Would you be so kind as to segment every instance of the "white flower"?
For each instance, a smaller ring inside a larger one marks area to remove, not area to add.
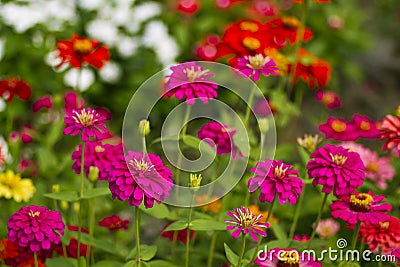
[[[81,91],[85,91],[92,85],[95,80],[95,77],[93,71],[89,69],[83,68],[81,70],[77,69],[71,69],[67,71],[64,77],[64,83],[69,86],[75,88],[77,87],[79,71],[81,71],[79,83],[79,88],[76,88]]]
[[[118,40],[118,30],[116,26],[110,21],[100,20],[101,19],[98,19],[91,21],[86,28],[90,36],[110,46],[113,46]]]
[[[120,41],[118,42],[117,47],[119,54],[124,57],[128,57],[134,54],[137,49],[139,45],[139,40],[135,39],[137,38],[125,37],[121,37]]]
[[[106,82],[113,83],[118,81],[121,75],[121,71],[119,66],[115,63],[110,62],[110,63],[105,64],[103,68],[99,71],[100,78],[104,81]]]

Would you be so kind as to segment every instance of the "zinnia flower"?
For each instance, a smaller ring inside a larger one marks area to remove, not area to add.
[[[52,98],[51,96],[44,96],[35,100],[35,101],[32,105],[32,110],[33,112],[37,112],[43,109],[50,109],[53,107],[53,103]]]
[[[339,223],[332,219],[328,218],[329,219],[321,220],[320,221],[317,226],[316,232],[321,238],[326,239],[332,237],[338,232],[340,227]]]
[[[177,230],[179,231],[163,231],[172,223],[167,223],[163,228],[161,235],[161,236],[170,240],[171,241],[173,241],[175,236],[177,241],[181,241],[184,244],[188,243],[187,242],[187,229]],[[195,234],[195,231],[191,230],[190,231],[190,239],[191,241]]]
[[[2,238],[0,242],[0,261],[2,261],[6,259],[9,259],[14,258],[18,256],[18,249],[17,245],[13,242],[6,238]]]
[[[89,138],[94,137],[98,140],[101,140],[104,135],[108,133],[108,131],[105,126],[104,120],[107,119],[95,110],[91,108],[84,108],[80,110],[74,110],[70,113],[71,112],[67,112],[64,121],[65,125],[64,134],[75,136],[82,132],[81,140],[85,142],[89,141]]]
[[[185,62],[171,67],[172,73],[167,76],[168,80],[165,86],[166,94],[169,97],[175,96],[177,99],[181,99],[186,98],[186,102],[188,105],[192,105],[195,103],[195,99],[198,98],[205,104],[207,104],[209,99],[216,98],[218,85],[208,79],[214,76],[211,72],[210,74],[208,69],[204,69],[202,66],[198,65],[194,62]]]
[[[7,199],[12,199],[17,202],[21,202],[22,201],[26,202],[30,200],[34,194],[36,190],[33,184],[31,179],[23,179],[19,174],[15,174],[12,170],[7,170],[6,172],[0,173],[0,197],[3,197]]]
[[[198,11],[199,7],[199,2],[196,0],[179,0],[177,7],[177,11],[178,10],[184,14],[189,16],[193,15]]]
[[[62,220],[61,214],[57,211],[49,210],[42,206],[35,206],[24,206],[10,217],[7,224],[8,228],[8,237],[10,241],[17,242],[20,247],[29,247],[30,250],[34,252],[42,249],[49,250],[52,244],[56,245],[61,242],[61,238],[59,234],[63,235],[65,226]],[[55,231],[59,233],[58,235]]]
[[[262,216],[261,214],[257,215],[252,214],[249,208],[242,207],[240,208],[236,208],[233,213],[228,210],[227,214],[234,219],[232,220],[224,220],[225,223],[233,224],[226,227],[226,230],[233,230],[232,235],[233,238],[238,238],[241,233],[245,234],[250,234],[250,235],[256,243],[258,240],[256,233],[264,237],[268,235],[262,230],[259,228],[268,228],[270,225],[267,223],[259,222]]]
[[[325,146],[314,151],[310,156],[311,160],[308,162],[307,167],[309,177],[314,179],[312,184],[316,187],[319,183],[323,186],[322,191],[327,194],[332,192],[337,198],[352,193],[356,188],[362,184],[365,178],[365,168],[359,154],[355,152],[350,152],[344,147],[327,144]]]
[[[9,103],[11,102],[14,96],[15,95],[16,95],[22,100],[28,100],[31,96],[31,89],[29,85],[24,81],[18,78],[13,77],[13,78],[4,79],[0,81],[0,97],[1,97]]]
[[[109,62],[110,55],[109,51],[107,47],[102,45],[96,40],[92,40],[85,37],[80,37],[77,35],[73,35],[70,40],[62,40],[58,41],[56,49],[58,53],[58,57],[61,61],[57,67],[59,67],[66,63],[71,65],[74,68],[82,68],[83,64],[87,64],[94,67],[94,68],[101,69],[108,60]]]
[[[335,92],[331,91],[318,90],[316,93],[316,99],[325,105],[327,108],[332,109],[341,107],[341,102],[338,96]]]
[[[263,162],[258,162],[255,168],[251,169],[250,171],[255,173],[255,176],[248,181],[249,192],[254,192],[259,187],[261,187],[260,200],[262,202],[273,202],[276,196],[280,204],[285,204],[288,200],[290,205],[295,204],[299,195],[302,191],[304,183],[298,176],[299,175],[299,171],[291,169],[292,165],[283,163],[282,161],[278,161],[267,159]]]
[[[399,219],[394,217],[390,217],[388,221],[381,222],[374,224],[365,223],[361,224],[360,228],[359,237],[361,237],[363,243],[368,244],[370,250],[376,253],[381,250],[383,254],[389,254],[392,250],[400,248],[400,223]]]
[[[265,76],[273,75],[276,76],[277,74],[276,72],[278,69],[275,63],[271,58],[267,56],[263,56],[262,54],[258,54],[254,56],[246,56],[242,58],[238,58],[236,68],[247,77],[252,77],[256,83],[259,79],[261,73]]]
[[[98,224],[99,226],[107,228],[110,232],[120,230],[128,230],[128,225],[130,222],[131,221],[127,219],[123,219],[116,215],[110,215],[112,216],[104,217]]]
[[[261,254],[260,256],[253,262],[259,266],[272,267],[297,267],[295,266],[304,267],[322,267],[322,264],[318,262],[311,256],[307,257],[301,257],[299,252],[294,248],[284,248],[286,249],[279,248],[275,248]]]
[[[381,125],[381,139],[386,139],[386,142],[383,147],[383,150],[390,149],[395,149],[400,152],[400,118],[391,115],[387,115],[383,121]]]
[[[122,201],[128,200],[129,205],[138,206],[144,201],[145,208],[151,208],[154,203],[154,199],[158,203],[160,203],[168,198],[169,192],[173,187],[171,170],[164,166],[160,157],[153,154],[149,153],[143,157],[143,152],[138,152],[128,151],[128,155],[117,160],[112,163],[108,170],[108,178],[109,186],[113,199],[117,198]]]
[[[324,133],[326,139],[331,139],[343,141],[352,141],[356,140],[359,136],[354,124],[346,122],[345,120],[341,118],[337,118],[329,117],[326,123],[320,124],[318,128],[320,132]]]
[[[311,238],[307,235],[306,234],[300,235],[295,234],[293,237],[293,240],[295,240],[302,243],[307,243],[310,239]]]
[[[354,114],[352,121],[354,124],[359,137],[372,139],[379,138],[380,134],[380,132],[377,128],[377,123],[370,120],[367,116],[363,116],[358,114]]]
[[[391,211],[392,207],[389,203],[380,203],[386,196],[374,196],[372,192],[364,193],[355,192],[339,200],[335,200],[330,206],[331,213],[332,217],[341,219],[351,225],[355,225],[359,222],[374,224],[385,221],[389,220],[389,215],[383,212]]]
[[[305,149],[310,153],[314,152],[314,151],[319,143],[322,142],[323,139],[317,134],[315,135],[305,134],[303,138],[298,137],[297,140],[296,138],[298,144]]]
[[[238,147],[234,144],[233,140],[233,136],[236,134],[236,130],[229,128],[229,126],[220,124],[220,123],[213,121],[202,126],[198,133],[198,138],[205,141],[207,143],[212,147],[216,146],[216,151],[218,155],[232,153],[232,158],[242,157],[243,156]]]

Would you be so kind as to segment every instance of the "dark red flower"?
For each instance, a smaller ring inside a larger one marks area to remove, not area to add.
[[[0,242],[0,261],[6,259],[14,258],[18,256],[18,246],[13,242],[12,242],[6,238],[3,238]]]
[[[167,223],[163,228],[161,236],[168,239],[171,241],[175,240],[174,239],[175,232],[177,232],[176,236],[176,240],[180,241],[184,244],[188,243],[187,242],[187,229],[183,229],[178,231],[163,231],[172,223]],[[196,231],[190,230],[190,239],[194,238],[195,232]]]
[[[67,256],[68,257],[73,258],[77,258],[78,244],[78,243],[77,239],[70,237],[70,242],[68,246],[66,246]],[[82,243],[80,245],[80,256],[86,257],[86,255],[88,251],[88,247],[86,244]],[[55,248],[55,249],[59,255],[64,256],[63,247],[60,245]],[[78,232],[78,226],[76,226],[68,225],[68,230],[71,232]],[[90,232],[89,231],[83,228],[81,228],[81,233],[87,234]]]
[[[198,59],[209,61],[214,61],[217,57],[217,45],[220,41],[220,38],[216,35],[209,35],[195,47],[195,54]]]
[[[130,220],[126,219],[121,219],[119,216],[115,215],[111,215],[113,216],[105,217],[98,223],[99,226],[107,228],[110,232],[120,230],[128,230],[128,225],[130,222]]]
[[[13,78],[4,79],[0,81],[0,97],[4,98],[8,103],[10,103],[15,95],[16,95],[22,100],[28,100],[31,96],[31,89],[29,85],[24,81],[18,78],[13,77]]]

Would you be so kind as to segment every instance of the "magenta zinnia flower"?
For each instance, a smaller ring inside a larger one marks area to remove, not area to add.
[[[319,183],[323,186],[322,191],[327,194],[332,192],[337,198],[352,193],[356,188],[362,184],[365,178],[365,168],[361,159],[358,153],[349,151],[344,147],[327,144],[325,146],[314,151],[310,156],[311,160],[308,162],[307,167],[309,177],[314,179],[312,184],[316,187]]]
[[[299,175],[299,171],[291,169],[292,165],[283,163],[280,161],[265,159],[265,162],[258,162],[255,168],[251,169],[250,172],[255,172],[255,176],[248,181],[249,192],[254,192],[259,187],[261,187],[260,200],[262,202],[272,202],[277,197],[280,204],[285,204],[288,199],[290,205],[295,204],[300,193],[301,194],[304,183],[298,176]]]
[[[103,144],[97,141],[87,142],[85,146],[84,167],[84,171],[87,179],[89,175],[90,167],[98,167],[99,173],[98,180],[107,180],[108,173],[107,170],[112,163],[123,155],[122,144],[115,145],[107,144]],[[81,168],[82,146],[83,145],[79,145],[76,150],[72,153],[72,157],[71,157],[74,162],[71,168],[76,172],[74,173],[80,174]]]
[[[236,134],[236,130],[229,128],[229,126],[220,124],[220,123],[213,121],[202,126],[198,133],[198,138],[205,141],[212,147],[216,146],[216,151],[218,155],[232,153],[232,158],[241,157],[243,156],[238,147],[234,144],[233,140],[233,136]]]
[[[383,150],[390,149],[395,149],[398,151],[400,151],[400,118],[391,115],[387,115],[383,121],[381,125],[381,139],[386,139],[386,142],[383,147]],[[400,152],[399,153],[400,156]]]
[[[316,93],[316,99],[325,105],[327,108],[332,109],[341,107],[341,102],[338,96],[335,92],[331,91],[318,90]]]
[[[108,170],[108,178],[109,186],[113,199],[117,198],[122,201],[128,200],[129,204],[134,206],[138,206],[144,201],[145,208],[151,208],[154,203],[154,199],[158,203],[160,203],[168,198],[169,192],[173,187],[171,170],[164,166],[160,157],[153,154],[149,153],[143,157],[143,152],[138,152],[128,151],[128,155],[124,158],[122,157],[112,163]]]
[[[376,122],[370,120],[367,116],[363,116],[356,113],[353,117],[353,122],[356,128],[359,137],[372,139],[379,138],[380,134],[380,132],[377,128]]]
[[[351,225],[355,225],[359,222],[374,224],[386,221],[391,217],[383,212],[391,211],[392,207],[389,203],[380,203],[386,196],[374,196],[372,192],[364,193],[356,192],[341,199],[333,201],[330,207],[332,217],[341,219]]]
[[[75,110],[66,113],[67,115],[64,119],[65,125],[64,134],[75,136],[82,132],[82,141],[87,142],[91,137],[95,137],[96,140],[101,140],[104,135],[108,133],[108,131],[105,126],[105,122],[104,121],[106,118],[98,113],[95,109],[89,108],[84,108],[80,110]]]
[[[232,220],[226,220],[223,222],[232,224],[234,225],[227,226],[225,230],[233,230],[232,235],[233,238],[238,238],[241,233],[246,234],[250,234],[250,235],[256,243],[258,240],[256,233],[264,237],[268,235],[262,230],[259,228],[268,228],[271,226],[267,223],[263,223],[259,221],[262,217],[262,214],[256,215],[252,214],[249,208],[242,207],[240,208],[236,208],[233,213],[228,211],[227,214],[234,219]]]
[[[188,105],[192,105],[195,103],[195,99],[198,98],[205,104],[207,104],[209,99],[216,98],[218,85],[214,82],[208,80],[208,78],[215,76],[211,72],[210,74],[208,69],[204,69],[202,66],[198,65],[194,62],[185,62],[171,67],[172,72],[173,73],[167,76],[168,80],[165,86],[166,94],[169,97],[175,96],[177,99],[181,99],[186,98],[186,102]]]
[[[40,251],[41,249],[48,250],[53,243],[55,245],[61,242],[61,238],[55,231],[63,235],[65,226],[62,220],[61,214],[57,211],[49,210],[42,206],[24,206],[10,217],[7,224],[8,228],[8,237],[10,241],[18,243],[19,246],[24,247],[29,247],[30,251]]]
[[[274,61],[268,56],[263,56],[261,53],[253,56],[248,55],[242,58],[238,58],[236,68],[247,77],[252,77],[256,83],[259,79],[261,73],[265,76],[273,75],[275,76],[277,75],[276,71],[279,70]]]
[[[32,110],[33,112],[37,112],[41,110],[42,109],[52,109],[53,107],[53,101],[51,96],[44,96],[36,100],[35,101],[32,105]]]
[[[357,139],[359,137],[355,126],[353,123],[349,123],[345,121],[345,120],[341,118],[337,118],[329,117],[326,123],[320,124],[318,128],[319,131],[324,134],[326,139],[331,139],[343,141],[353,141]]]
[[[309,254],[303,254],[306,256],[302,257],[302,252],[298,252],[295,248],[275,248],[261,254],[260,256],[253,262],[259,266],[270,267],[311,267],[322,267],[322,264],[318,262]]]

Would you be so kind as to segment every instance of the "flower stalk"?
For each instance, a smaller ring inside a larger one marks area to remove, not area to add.
[[[136,262],[138,267],[140,263],[140,256],[141,258],[140,251],[140,211],[139,207],[135,207],[135,222],[136,240]]]
[[[84,191],[84,185],[85,179],[84,166],[85,150],[86,142],[82,142],[82,151],[81,160],[80,179],[81,177],[80,186],[80,194],[79,205],[80,207],[78,213],[78,246],[77,251],[78,267],[82,266],[81,265],[80,258],[81,239],[82,225],[82,211],[81,213],[82,206],[83,200],[82,202]]]
[[[242,233],[242,244],[241,249],[236,267],[241,267],[244,254],[246,245],[246,235]]]
[[[323,200],[318,214],[317,217],[311,236],[306,249],[309,249],[311,245],[316,233],[317,227],[321,219],[322,213],[328,197],[328,194],[324,194]]]

